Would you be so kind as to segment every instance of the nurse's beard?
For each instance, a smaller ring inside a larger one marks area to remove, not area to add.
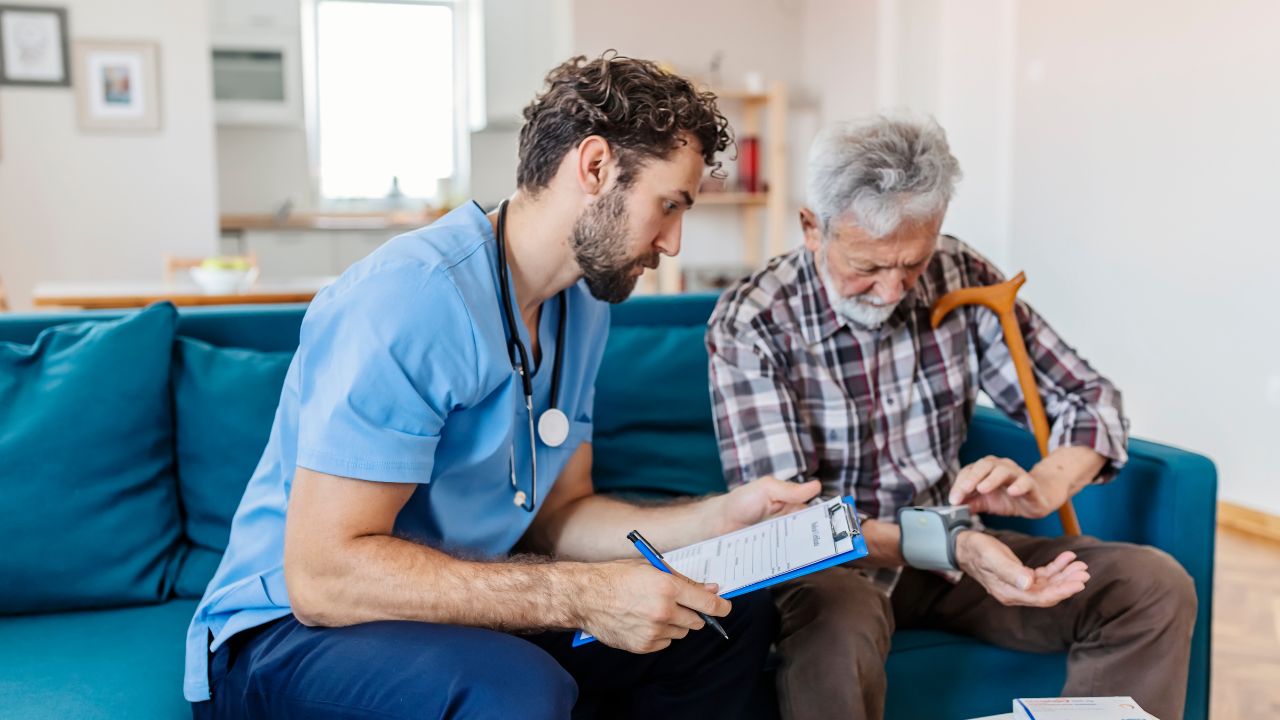
[[[570,238],[570,245],[588,288],[594,298],[611,303],[619,303],[627,299],[633,291],[640,277],[636,271],[641,267],[656,267],[659,259],[656,252],[635,259],[627,257],[626,250],[628,244],[625,196],[621,188],[616,187],[601,199],[584,210],[575,223]]]

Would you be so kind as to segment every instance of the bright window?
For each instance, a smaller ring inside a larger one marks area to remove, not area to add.
[[[316,15],[317,152],[320,196],[325,200],[364,200],[385,198],[397,177],[402,194],[412,198],[434,198],[440,179],[455,176],[455,132],[458,115],[455,88],[457,54],[454,45],[454,8],[447,4],[377,0],[318,0]]]

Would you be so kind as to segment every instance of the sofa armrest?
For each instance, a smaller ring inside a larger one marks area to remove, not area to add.
[[[1197,624],[1193,640],[1187,718],[1207,717],[1211,613],[1216,521],[1217,474],[1213,461],[1202,455],[1149,441],[1131,440],[1129,447],[1130,461],[1111,483],[1086,488],[1073,500],[1084,533],[1105,540],[1152,545],[1172,555],[1193,578],[1198,599]],[[996,410],[978,407],[960,457],[965,464],[988,454],[1009,457],[1028,469],[1040,458],[1033,435]],[[1010,529],[1037,535],[1057,535],[1063,531],[1055,515],[1041,520],[984,518],[991,527]]]
[[[1211,575],[1217,486],[1216,469],[1208,457],[1141,439],[1130,441],[1130,461],[1112,483],[1088,487],[1074,499],[1084,533],[1107,540],[1147,544],[1161,548],[1178,559],[1194,575]],[[968,439],[961,452],[962,464],[989,454],[1009,457],[1029,468],[1039,460],[1033,435],[994,410],[980,406],[974,416]],[[990,517],[991,525],[1042,535],[1062,532],[1056,516],[1037,521]]]

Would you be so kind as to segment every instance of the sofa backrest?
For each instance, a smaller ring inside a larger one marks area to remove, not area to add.
[[[196,338],[217,346],[243,348],[266,351],[292,351],[297,349],[300,325],[306,309],[306,304],[274,304],[195,307],[180,308],[176,335]],[[110,320],[129,314],[131,310],[95,310],[42,313],[22,313],[0,314],[0,341],[31,343],[44,328],[60,324],[90,320]]]
[[[707,358],[703,338],[705,323],[716,302],[715,294],[638,297],[612,308],[612,326],[596,388],[593,480],[599,491],[653,497],[712,493],[724,490],[707,383]],[[1196,548],[1212,542],[1212,524],[1188,529],[1167,513],[1142,512],[1144,508],[1186,504],[1186,487],[1169,481],[1170,477],[1200,478],[1196,511],[1213,516],[1217,474],[1209,458],[1154,443],[1132,440],[1129,466],[1109,485],[1088,489],[1075,500],[1084,531],[1108,539],[1152,544],[1167,548]],[[177,334],[221,346],[267,351],[295,350],[305,305],[266,305],[184,308],[179,315]],[[994,410],[979,406],[960,456],[963,463],[988,454],[1007,456],[1029,468],[1038,460],[1033,436]],[[115,319],[128,313],[120,310],[51,314],[0,314],[0,341],[30,342],[47,326],[88,319]],[[1062,532],[1055,517],[1037,521],[997,519],[991,524],[1045,535]]]
[[[595,416],[595,483],[603,491],[649,495],[703,494],[724,490],[707,383],[707,357],[703,338],[705,324],[718,297],[712,293],[670,296],[642,296],[612,307],[612,325],[596,389]],[[1113,539],[1152,542],[1157,535],[1167,538],[1176,532],[1162,516],[1119,518],[1103,506],[1137,507],[1170,487],[1155,482],[1156,476],[1172,467],[1188,473],[1214,473],[1208,458],[1136,439],[1131,444],[1131,462],[1119,483],[1088,491],[1077,500],[1085,530]],[[180,309],[176,334],[221,346],[266,351],[296,350],[305,304],[194,307]],[[1007,455],[1029,468],[1037,459],[1032,435],[996,411],[979,406],[961,457],[965,463],[987,454]],[[0,315],[0,341],[30,343],[45,327],[90,319],[110,320],[129,314],[126,310]],[[1057,532],[1053,519],[1033,523],[1018,521],[1006,524],[1030,531]],[[1098,517],[1110,517],[1103,528],[1094,524]]]
[[[613,307],[611,330],[596,387],[593,482],[599,491],[652,496],[702,494],[723,491],[725,487],[715,436],[707,378],[708,360],[704,342],[705,325],[717,298],[713,294],[641,297]]]

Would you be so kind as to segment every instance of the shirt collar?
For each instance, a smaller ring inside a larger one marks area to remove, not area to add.
[[[802,247],[800,253],[798,275],[800,290],[794,297],[796,315],[800,320],[802,334],[807,344],[814,345],[827,339],[847,323],[845,319],[837,315],[831,305],[816,265],[816,258],[808,248]]]

